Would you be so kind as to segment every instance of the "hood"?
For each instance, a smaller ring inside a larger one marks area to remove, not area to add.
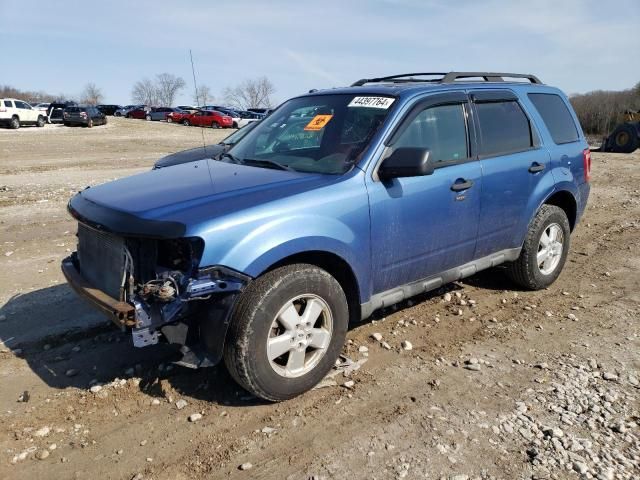
[[[226,163],[209,159],[153,170],[86,189],[73,197],[69,203],[69,212],[79,220],[100,229],[129,235],[173,237],[182,236],[190,224],[194,224],[319,187],[337,181],[338,176],[294,172]]]

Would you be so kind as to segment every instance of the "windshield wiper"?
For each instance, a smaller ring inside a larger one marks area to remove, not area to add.
[[[269,166],[266,168],[274,168],[288,171],[295,172],[296,170],[288,166],[269,159],[245,159],[244,162],[245,164],[250,163],[248,164],[254,163],[260,165]]]
[[[234,163],[240,164],[244,164],[245,162],[241,159],[227,152],[222,152],[217,158],[218,160],[222,160],[224,158],[228,158]]]

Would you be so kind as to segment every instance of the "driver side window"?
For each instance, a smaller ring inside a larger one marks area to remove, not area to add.
[[[464,111],[462,104],[454,104],[450,105],[441,105],[428,108],[419,113],[407,127],[394,145],[395,148],[406,147],[428,148],[430,152],[430,159],[434,162],[446,162],[463,160],[469,157],[468,140]]]

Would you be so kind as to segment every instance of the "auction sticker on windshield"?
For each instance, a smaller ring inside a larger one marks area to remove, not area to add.
[[[317,131],[322,129],[331,119],[334,116],[330,114],[326,114],[322,115],[317,115],[305,126],[304,131]]]
[[[387,97],[356,97],[349,103],[348,107],[363,107],[372,108],[387,109],[391,106],[395,99]]]

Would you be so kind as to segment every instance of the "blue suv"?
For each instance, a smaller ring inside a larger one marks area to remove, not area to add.
[[[78,222],[78,249],[61,264],[69,284],[109,315],[120,328],[131,330],[135,347],[168,341],[183,353],[178,363],[192,367],[210,366],[223,359],[235,380],[254,395],[272,401],[286,400],[310,389],[328,373],[341,351],[349,323],[369,317],[373,311],[501,264],[516,284],[525,289],[544,289],[557,279],[567,258],[571,235],[584,210],[589,195],[590,153],[577,119],[565,95],[530,75],[477,72],[453,72],[444,74],[420,73],[359,80],[350,87],[316,91],[286,101],[230,148],[207,158],[150,171],[84,190],[71,199],[67,209]]]

